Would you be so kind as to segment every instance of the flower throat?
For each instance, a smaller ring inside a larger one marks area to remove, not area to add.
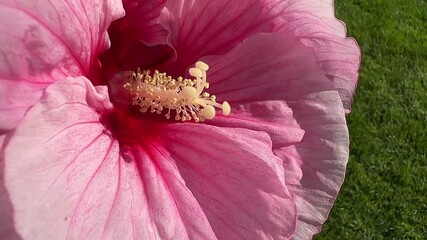
[[[206,80],[206,73],[210,67],[205,63],[200,61],[195,64],[195,67],[189,69],[189,74],[195,79],[185,79],[181,77],[174,79],[165,73],[161,73],[156,70],[151,76],[149,70],[140,71],[140,68],[136,72],[132,71],[126,72],[127,83],[122,86],[133,95],[132,104],[140,106],[140,111],[144,113],[149,111],[152,113],[162,114],[163,110],[167,110],[165,117],[170,120],[172,112],[175,116],[175,120],[188,121],[194,119],[195,122],[201,122],[207,119],[213,119],[216,114],[215,107],[222,109],[222,114],[227,115],[231,113],[231,106],[225,101],[221,104],[217,103],[215,95],[211,95],[203,90],[209,88],[209,84]]]

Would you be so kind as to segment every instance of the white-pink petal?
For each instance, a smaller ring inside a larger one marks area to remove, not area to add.
[[[315,234],[319,232],[331,209],[334,203],[345,176],[346,167],[349,155],[349,136],[345,118],[344,110],[339,96],[336,91],[325,91],[311,94],[310,94],[301,99],[289,104],[294,111],[294,117],[303,130],[305,130],[305,134],[301,142],[294,145],[275,148],[274,153],[283,159],[284,163],[285,174],[288,186],[298,207],[298,221],[296,233],[293,239],[298,240],[310,239]]]

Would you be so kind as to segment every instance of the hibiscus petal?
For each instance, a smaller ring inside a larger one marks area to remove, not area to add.
[[[165,62],[170,59],[173,53],[172,49],[166,45],[166,40],[168,33],[159,23],[159,15],[165,4],[166,0],[147,0],[143,1],[129,0],[124,0],[123,3],[126,13],[124,17],[113,22],[108,30],[110,34],[112,44],[111,49],[104,54],[101,59],[103,66],[103,73],[106,79],[111,79],[116,74],[124,70],[134,70],[140,67],[147,69],[151,67]]]
[[[160,25],[159,20],[160,13],[164,6],[167,0],[147,0],[143,1],[131,0],[123,0],[123,5],[126,12],[126,16],[118,21],[112,26],[119,27],[122,31],[120,32],[134,35],[145,44],[149,46],[152,46],[166,43],[166,39],[168,32]]]
[[[310,94],[333,90],[334,88],[316,64],[313,52],[293,38],[283,33],[256,34],[247,39],[224,55],[214,55],[203,57],[202,60],[209,64],[208,79],[210,83],[209,92],[216,95],[219,102],[227,100],[232,106],[232,114],[227,117],[219,116],[209,123],[213,124],[231,127],[241,127],[268,132],[273,141],[273,146],[288,146],[300,142],[304,135],[304,131],[295,120],[294,111],[288,103],[300,100]]]
[[[358,79],[358,70],[360,66],[361,56],[361,51],[356,41],[352,38],[346,38],[346,27],[344,23],[336,18],[334,12],[334,0],[327,0],[323,1],[313,0],[296,0],[294,1],[281,1],[284,9],[281,15],[281,23],[277,24],[285,31],[291,31],[298,37],[303,44],[314,49],[317,62],[321,67],[325,74],[332,82],[334,86],[338,91],[342,100],[346,113],[350,113],[353,97]]]
[[[233,110],[230,116],[219,116],[207,123],[223,127],[234,128],[238,127],[267,132],[272,140],[273,152],[283,160],[287,185],[296,200],[298,215],[297,231],[295,239],[307,239],[319,231],[321,226],[326,219],[344,179],[345,169],[348,158],[348,133],[342,104],[339,95],[317,64],[314,53],[296,40],[282,33],[255,34],[224,55],[203,57],[202,60],[209,64],[208,80],[212,83],[209,92],[215,94],[220,102],[226,100],[230,102]]]
[[[172,160],[167,158],[155,159],[142,147],[135,147],[129,156],[121,155],[119,143],[100,121],[112,108],[105,87],[94,88],[89,81],[81,77],[57,82],[48,87],[40,101],[27,113],[7,146],[5,157],[6,167],[5,172],[6,185],[15,210],[16,229],[24,239],[201,239],[216,239],[204,213],[185,184]]]
[[[305,45],[314,49],[316,56],[316,61],[339,92],[347,112],[349,112],[355,88],[357,84],[360,61],[360,50],[355,40],[351,38],[346,38],[346,32],[345,25],[334,16],[333,0],[320,1],[316,0],[295,0],[291,1],[273,0],[240,1],[218,0],[214,1],[204,0],[195,1],[191,0],[172,0],[167,2],[160,18],[162,25],[170,32],[169,41],[170,46],[174,48],[177,54],[175,63],[168,67],[168,72],[175,74],[181,74],[191,65],[204,55],[217,54],[223,54],[233,48],[236,44],[253,35],[260,33],[285,32],[289,35],[295,36]]]
[[[167,3],[160,17],[160,22],[170,33],[168,42],[175,50],[177,54],[175,63],[169,67],[168,72],[183,74],[186,68],[193,64],[201,57],[205,55],[216,54],[222,54],[230,50],[237,44],[253,34],[264,32],[271,32],[275,31],[275,19],[279,19],[278,1],[240,1],[218,0],[214,1],[206,0],[169,0]]]
[[[267,134],[262,132],[236,128],[224,129],[217,127],[201,124],[197,125],[191,124],[173,124],[166,127],[164,133],[159,138],[175,160],[188,187],[196,197],[207,216],[216,234],[219,239],[289,239],[294,233],[296,218],[296,208],[284,182],[283,170],[280,159],[273,155],[271,142]]]
[[[82,1],[44,1],[9,0],[1,2],[0,15],[0,30],[1,34],[0,47],[0,129],[13,129],[25,113],[39,98],[43,89],[57,79],[61,79],[67,76],[73,76],[84,75],[90,78],[97,82],[99,66],[98,58],[101,53],[110,46],[106,31],[110,23],[122,15],[123,11],[121,1],[117,0],[100,1],[96,0],[86,1],[83,6]]]
[[[294,111],[294,116],[301,128],[305,130],[305,135],[301,142],[292,146],[278,148],[274,149],[275,154],[284,160],[285,173],[288,186],[293,195],[298,207],[299,220],[296,233],[293,239],[298,240],[308,239],[320,231],[323,223],[326,219],[334,203],[339,190],[344,180],[346,167],[349,155],[349,136],[343,109],[339,96],[336,92],[327,92],[327,91],[309,95],[298,101],[289,104]],[[299,171],[293,171],[296,167]]]
[[[299,43],[295,38],[284,33],[268,33],[258,34],[248,38],[224,55],[215,55],[207,56],[200,58],[210,66],[207,76],[210,85],[209,92],[216,95],[220,102],[225,100],[231,103],[246,103],[258,101],[285,100],[290,101],[298,99],[304,95],[316,92],[334,90],[333,86],[324,75],[319,67],[315,62],[315,57],[313,51]]]

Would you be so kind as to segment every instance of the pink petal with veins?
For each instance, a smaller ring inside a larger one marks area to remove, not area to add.
[[[332,0],[323,1],[313,0],[295,0],[289,1],[273,0],[239,1],[219,0],[215,1],[203,0],[172,0],[167,2],[159,21],[170,32],[168,43],[176,51],[176,61],[167,68],[168,72],[180,75],[189,66],[205,55],[224,54],[240,42],[253,35],[260,33],[285,32],[290,36],[295,36],[305,45],[313,49],[315,53],[316,63],[320,65],[324,75],[330,80],[338,91],[347,112],[349,113],[353,96],[357,83],[360,60],[360,50],[355,40],[351,38],[346,38],[346,31],[345,26],[342,22],[335,18]],[[286,44],[286,38],[282,44]]]
[[[279,25],[281,31],[289,31],[296,35],[304,45],[314,49],[316,56],[316,61],[321,67],[324,73],[333,84],[338,91],[343,103],[346,113],[350,112],[354,93],[357,85],[358,77],[358,72],[361,60],[361,51],[355,39],[346,37],[346,27],[344,23],[336,18],[334,12],[334,0],[318,1],[320,0],[295,0],[291,1],[280,1],[283,8]]]
[[[176,53],[175,57],[176,61],[167,71],[182,74],[186,68],[195,63],[200,57],[213,54],[224,54],[246,38],[258,33],[275,31],[275,23],[274,19],[278,18],[278,14],[272,11],[278,3],[273,3],[267,4],[266,1],[239,1],[219,0],[215,1],[205,0],[175,0],[168,1],[160,17],[160,22],[164,28],[169,31],[168,44],[173,47]]]
[[[134,161],[126,162],[120,153],[119,143],[99,120],[113,109],[104,87],[96,89],[83,77],[60,81],[48,87],[42,99],[30,110],[17,129],[6,150],[6,186],[15,209],[16,228],[24,239],[189,239],[216,239],[203,212],[180,176],[176,167],[170,159],[152,159],[141,146],[133,155]]]
[[[101,1],[97,0],[85,1],[84,5],[81,1],[41,1],[7,0],[1,2],[0,15],[0,31],[2,36],[0,43],[0,129],[13,129],[26,112],[40,97],[44,88],[56,80],[69,76],[83,75],[91,78],[95,83],[100,81],[98,56],[109,47],[109,39],[106,31],[110,23],[123,14],[123,9],[120,1],[116,0]]]
[[[283,159],[286,179],[286,183],[290,190],[298,207],[298,221],[296,233],[293,239],[297,240],[309,239],[315,234],[319,232],[329,213],[334,203],[345,176],[346,167],[349,155],[349,136],[343,109],[339,96],[336,91],[325,91],[308,95],[300,100],[293,102],[289,104],[294,111],[294,117],[305,133],[301,142],[290,146],[278,146],[272,149],[276,155]]]
[[[338,93],[317,64],[314,53],[295,39],[282,33],[257,34],[247,39],[226,54],[208,56],[201,59],[210,65],[207,76],[211,86],[207,91],[216,95],[219,102],[226,100],[230,102],[233,110],[230,116],[219,116],[208,123],[229,129],[243,128],[267,132],[272,140],[272,148],[276,156],[282,159],[285,172],[285,180],[297,204],[298,218],[297,230],[295,239],[306,239],[318,232],[329,214],[344,178],[348,154],[348,133],[342,104]]]
[[[172,124],[166,126],[164,134],[159,135],[164,147],[175,160],[183,178],[206,214],[218,239],[289,239],[294,233],[296,221],[296,211],[294,203],[284,181],[283,167],[279,158],[273,155],[271,139],[264,132],[254,131],[241,128],[221,128],[201,124],[195,128],[194,124]]]

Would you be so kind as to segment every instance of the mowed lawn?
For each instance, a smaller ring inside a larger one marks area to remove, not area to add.
[[[323,228],[322,233],[315,237],[314,240],[379,239],[427,239],[427,0],[335,0],[335,9],[337,17],[346,22],[349,35],[357,39],[363,54],[359,83],[352,111],[348,118],[351,143],[351,153],[345,182],[329,218]]]

